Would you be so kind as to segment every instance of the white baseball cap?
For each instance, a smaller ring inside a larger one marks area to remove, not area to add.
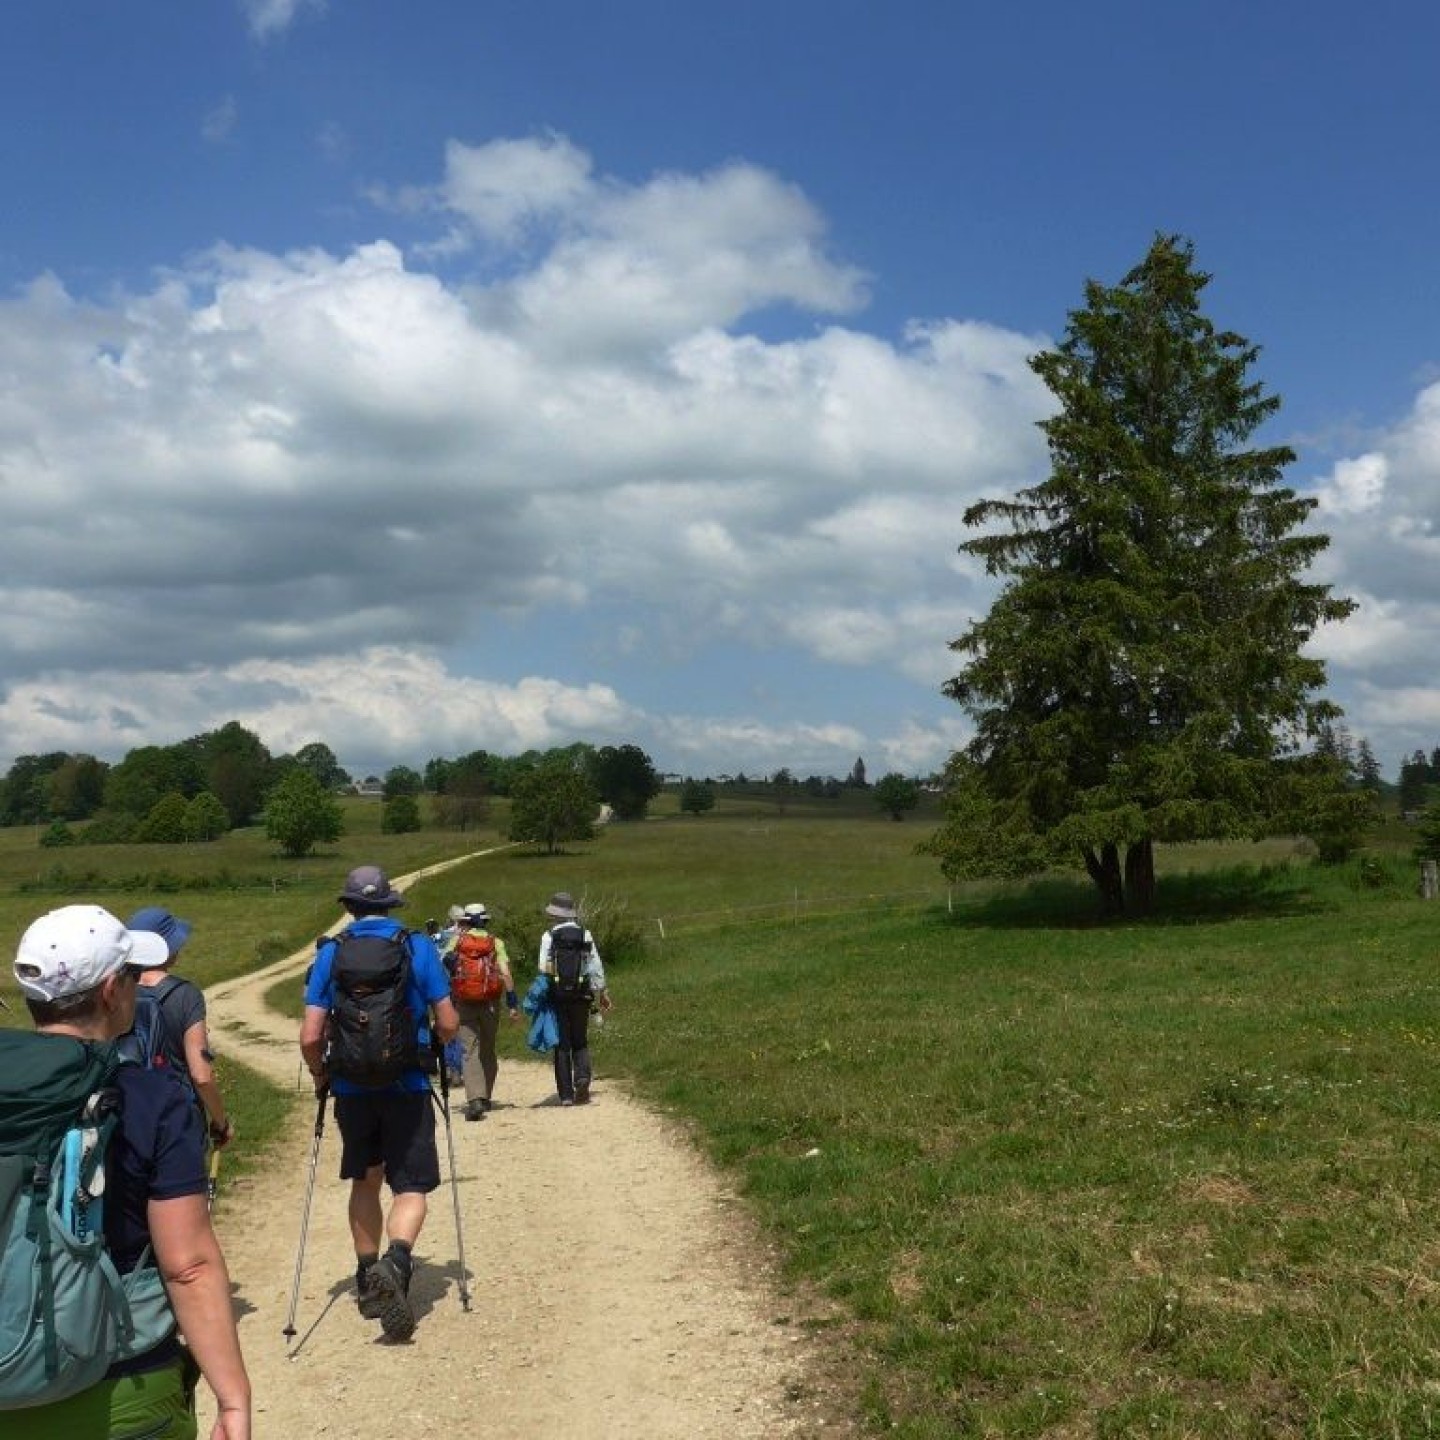
[[[70,905],[48,912],[30,925],[20,941],[13,967],[16,980],[27,997],[44,1003],[90,990],[126,965],[139,969],[162,967],[169,962],[169,948],[163,936],[151,931],[127,929],[120,920],[104,908],[96,905]]]

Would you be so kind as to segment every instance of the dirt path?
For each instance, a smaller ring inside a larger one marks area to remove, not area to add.
[[[255,1391],[257,1437],[351,1436],[396,1440],[475,1429],[491,1440],[719,1440],[844,1434],[849,1428],[829,1422],[807,1334],[786,1320],[793,1308],[766,1289],[767,1259],[737,1201],[672,1127],[605,1078],[602,1049],[592,1105],[579,1109],[555,1105],[549,1062],[502,1062],[494,1112],[476,1124],[452,1113],[456,1184],[452,1190],[443,1128],[440,1135],[444,1187],[435,1193],[420,1244],[414,1294],[420,1323],[410,1343],[391,1345],[357,1312],[350,1290],[353,1262],[333,1115],[327,1115],[316,1174],[293,1343],[284,1339],[312,1151],[315,1105],[308,1103],[265,1177],[226,1186],[217,1219],[236,1290],[242,1342]],[[208,993],[215,1046],[287,1085],[297,1085],[296,1025],[264,1007],[264,992],[279,980],[304,974],[308,950]],[[467,1314],[459,1297],[455,1200],[456,1194],[472,1302]],[[208,1435],[214,1408],[201,1385],[202,1435]]]

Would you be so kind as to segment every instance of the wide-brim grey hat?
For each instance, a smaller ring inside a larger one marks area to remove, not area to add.
[[[552,918],[571,920],[575,919],[577,915],[577,907],[574,898],[567,892],[555,892],[545,907],[545,913]]]
[[[376,866],[361,866],[351,871],[347,877],[344,888],[337,898],[341,902],[353,902],[380,908],[398,908],[405,903],[403,895],[393,888],[389,879],[383,870]]]

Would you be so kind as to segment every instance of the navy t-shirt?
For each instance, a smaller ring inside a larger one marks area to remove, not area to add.
[[[104,1225],[107,1242],[118,1271],[123,1274],[135,1269],[150,1242],[147,1209],[150,1199],[163,1200],[205,1193],[204,1128],[201,1116],[178,1077],[170,1072],[125,1065],[117,1072],[116,1081],[121,1097],[121,1118],[112,1136],[107,1156]],[[153,1368],[179,1353],[174,1336],[146,1355],[111,1367],[110,1378]]]

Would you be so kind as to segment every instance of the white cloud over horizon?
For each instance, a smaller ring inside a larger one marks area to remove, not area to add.
[[[485,747],[503,753],[579,739],[640,742],[665,770],[846,773],[858,752],[872,774],[936,769],[964,735],[963,715],[935,697],[954,664],[946,647],[991,593],[979,568],[956,553],[968,504],[1034,482],[1046,461],[1036,422],[1052,403],[1025,361],[1049,339],[968,318],[920,317],[894,339],[860,329],[868,278],[829,253],[824,217],[798,188],[754,164],[620,182],[563,135],[446,146],[442,179],[383,196],[396,229],[339,252],[216,246],[127,293],[80,299],[50,274],[0,302],[0,478],[11,558],[0,584],[0,649],[8,657],[0,722],[10,754],[79,748],[110,756],[240,718],[278,751],[323,738],[347,764],[372,769]],[[1326,653],[1361,702],[1353,728],[1399,736],[1429,713],[1417,697],[1400,728],[1382,712],[1386,686],[1422,662],[1410,604],[1440,609],[1433,575],[1439,523],[1440,387],[1429,388],[1403,424],[1317,483],[1318,522],[1334,536],[1324,578],[1365,603]],[[704,692],[691,681],[719,653],[782,658],[782,668],[815,673],[811,701],[778,721],[753,702],[743,676]],[[668,700],[640,699],[646,660],[678,677]],[[251,25],[287,26],[296,4],[250,5]]]
[[[561,137],[448,148],[446,180],[429,198],[438,225],[464,224],[489,248],[475,270],[451,253],[442,274],[383,237],[340,254],[219,247],[158,275],[152,287],[101,301],[75,298],[51,275],[0,305],[0,366],[17,381],[0,401],[0,467],[14,560],[0,583],[0,642],[11,657],[3,718],[11,749],[124,749],[233,718],[255,722],[272,748],[319,737],[376,765],[431,754],[637,736],[666,750],[656,763],[695,770],[848,765],[867,743],[878,765],[880,737],[818,711],[780,725],[757,716],[647,713],[601,675],[560,683],[492,638],[505,623],[616,615],[612,653],[700,662],[711,645],[794,651],[799,662],[924,678],[932,690],[946,671],[944,617],[965,600],[954,559],[963,504],[1037,464],[1034,420],[1046,398],[1024,360],[1044,340],[969,321],[927,321],[893,342],[834,323],[770,341],[735,325],[778,304],[800,317],[852,310],[864,298],[858,274],[825,254],[822,219],[796,188],[751,165],[622,186]],[[350,655],[367,677],[368,700],[334,703]],[[423,697],[410,707],[391,703],[397,672]],[[500,279],[487,271],[501,242],[517,245]],[[896,753],[921,753],[912,728]],[[537,248],[532,215],[550,226]]]

